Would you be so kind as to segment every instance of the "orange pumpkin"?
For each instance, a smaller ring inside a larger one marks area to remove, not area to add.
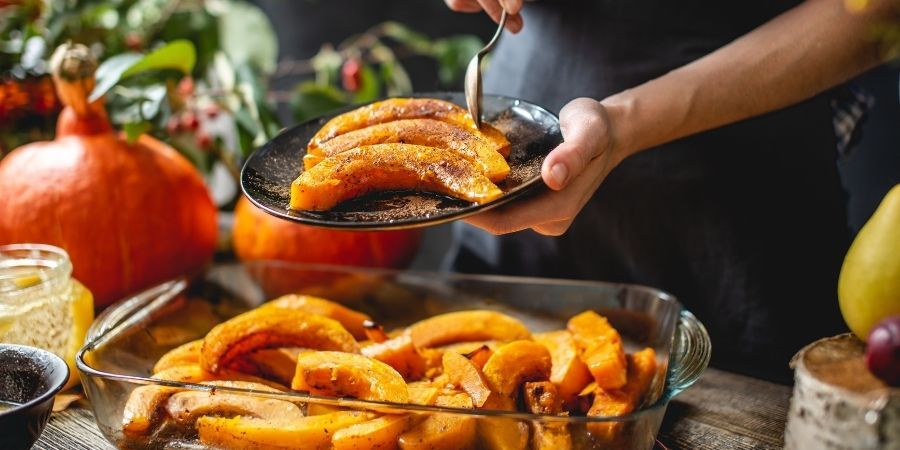
[[[124,296],[169,278],[197,270],[211,260],[217,240],[216,209],[200,176],[191,163],[170,147],[147,135],[141,136],[135,144],[130,144],[110,126],[102,101],[88,102],[87,97],[93,88],[96,63],[87,47],[65,43],[54,55],[52,62],[57,91],[65,108],[59,116],[55,141],[30,143],[13,151],[0,162],[0,243],[35,242],[60,246],[68,252],[73,263],[75,276],[93,292],[97,305],[102,307]]]
[[[421,233],[417,230],[366,232],[358,232],[334,230],[297,224],[269,215],[252,204],[245,196],[236,204],[233,231],[233,246],[238,257],[242,260],[282,260],[296,262],[389,268],[406,267],[412,260],[418,248]]]

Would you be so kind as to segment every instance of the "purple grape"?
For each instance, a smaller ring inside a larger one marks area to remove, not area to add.
[[[895,386],[900,386],[900,314],[885,319],[878,323],[871,331],[868,337],[867,350],[867,365],[872,373],[890,385]]]

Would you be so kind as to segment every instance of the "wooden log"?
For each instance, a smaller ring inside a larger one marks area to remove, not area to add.
[[[844,334],[814,342],[800,351],[790,363],[795,370],[795,384],[788,415],[788,421],[785,433],[785,448],[798,450],[815,449],[879,450],[900,450],[900,389],[890,387],[870,373],[865,362],[865,343],[850,334]]]

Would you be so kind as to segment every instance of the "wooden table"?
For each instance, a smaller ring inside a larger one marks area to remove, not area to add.
[[[780,449],[783,445],[783,435],[791,389],[787,386],[779,385],[709,368],[696,384],[671,402],[659,435],[661,443],[671,449]],[[36,445],[35,449],[70,450],[100,450],[115,448],[103,438],[95,423],[91,411],[78,406],[52,416],[41,438]]]

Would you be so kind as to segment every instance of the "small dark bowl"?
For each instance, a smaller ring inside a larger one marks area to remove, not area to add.
[[[0,409],[0,450],[10,450],[29,449],[38,439],[50,416],[55,396],[66,383],[69,375],[68,367],[62,359],[52,353],[38,348],[9,344],[0,344],[0,401],[19,405],[14,407]]]

